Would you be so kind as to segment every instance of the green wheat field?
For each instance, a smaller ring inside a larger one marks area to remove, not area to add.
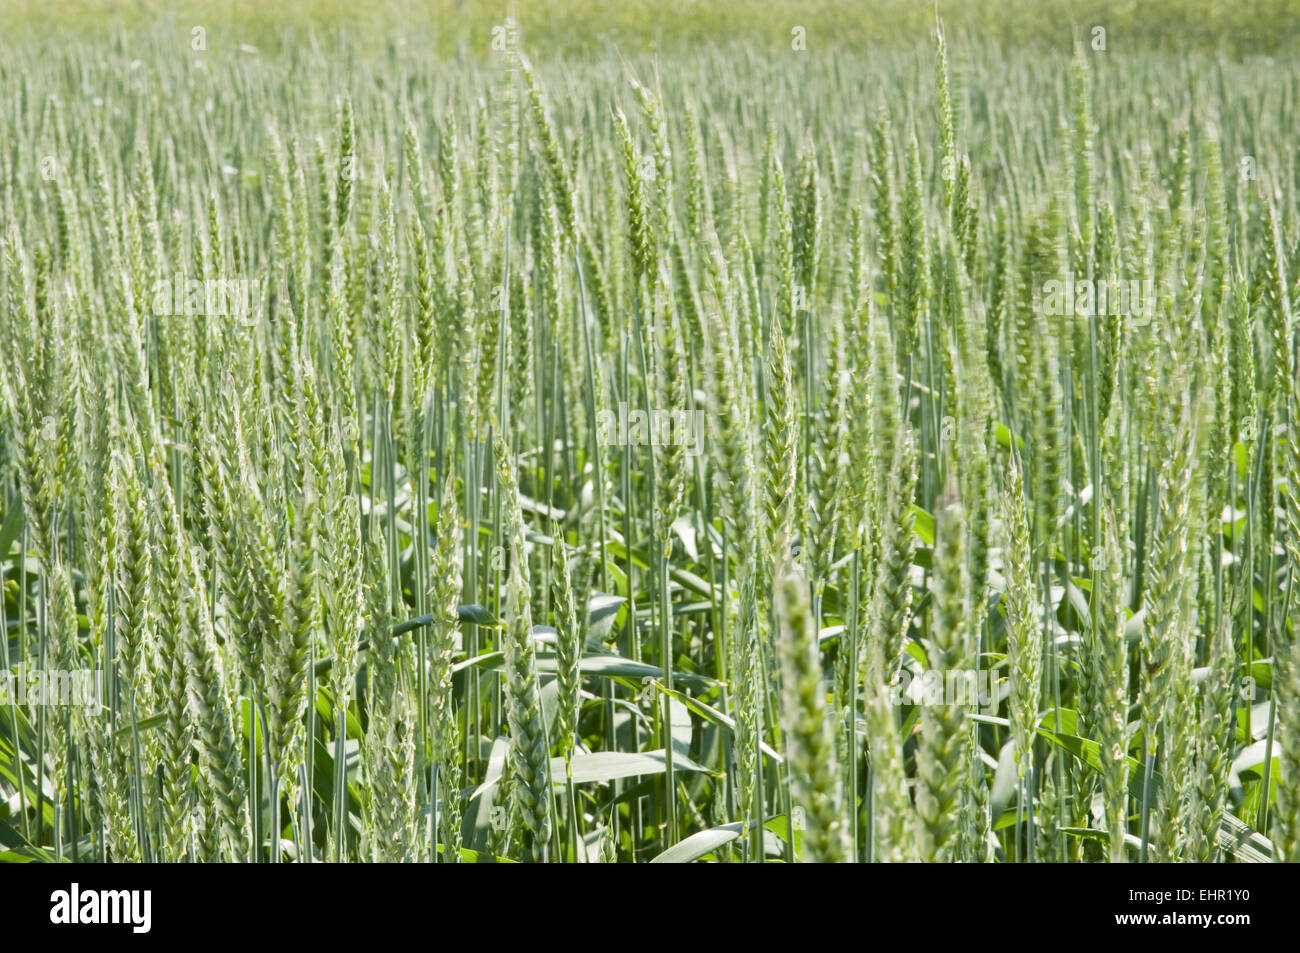
[[[795,862],[1270,862],[1300,860],[1300,12],[1286,2],[1026,3],[695,3],[377,4],[166,4],[16,1],[0,21],[0,861],[724,863]]]

